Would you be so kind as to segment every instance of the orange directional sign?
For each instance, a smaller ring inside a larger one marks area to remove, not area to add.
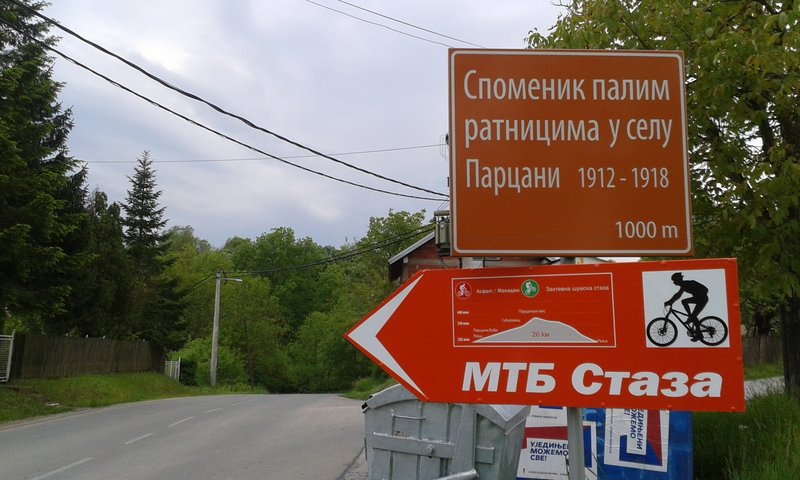
[[[443,402],[719,411],[743,411],[744,395],[736,262],[730,259],[660,262],[575,265],[469,270],[435,270],[419,272],[344,336],[348,340],[423,401]],[[696,314],[696,320],[687,316],[687,310]]]
[[[686,256],[693,252],[688,172],[683,57],[681,52],[621,51],[449,50],[450,135],[451,239],[452,254],[471,256],[528,255]]]

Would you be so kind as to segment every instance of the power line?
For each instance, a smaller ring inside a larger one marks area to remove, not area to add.
[[[398,30],[387,25],[365,19],[319,3],[311,0],[303,0],[314,5],[354,19],[369,24],[387,29],[396,33],[421,40],[427,42],[447,47],[451,47],[453,46],[433,40],[422,37]]]
[[[330,175],[293,163],[229,136],[169,108],[125,86],[85,65],[54,48],[34,38],[30,38],[41,46],[55,53],[66,60],[84,69],[117,87],[151,104],[188,122],[220,137],[261,154],[278,161],[310,173],[342,183],[368,190],[391,195],[415,199],[437,201],[441,201],[442,199],[398,193],[364,185]],[[16,28],[1,19],[0,22],[11,28]]]
[[[417,235],[417,234],[402,238],[395,241],[377,246],[376,248],[370,250],[359,252],[343,254],[338,256],[330,257],[326,259],[301,265],[281,267],[259,271],[255,271],[233,272],[238,276],[263,276],[272,273],[287,271],[299,270],[345,261],[374,250],[395,244]],[[431,226],[431,231],[434,229]],[[418,234],[424,233],[423,231]]]
[[[210,273],[197,282],[191,286],[182,291],[182,294],[186,295],[197,289],[205,283],[213,278],[214,278],[215,274],[214,273]]]
[[[459,42],[479,48],[486,48],[486,47],[464,40],[436,32],[437,31],[430,30],[383,14],[343,0],[337,0],[338,2],[372,14],[413,28],[445,38]]]
[[[206,105],[219,113],[238,120],[249,127],[270,135],[280,140],[319,156],[344,166],[389,182],[401,185],[405,187],[443,197],[448,197],[448,195],[413,185],[375,173],[340,160],[258,125],[246,118],[228,111],[205,99],[175,86],[169,83],[134,63],[96,43],[85,38],[76,32],[62,25],[58,22],[17,0],[9,0],[13,3],[23,8],[68,34],[125,64],[165,87],[181,95]],[[59,53],[62,57],[65,55]]]
[[[258,271],[242,271],[232,272],[231,275],[242,276],[261,276],[273,273],[285,271],[300,270],[342,261],[351,259],[364,254],[399,243],[414,237],[429,233],[434,230],[435,225],[429,224],[379,243],[357,248],[325,259],[300,265],[281,267]]]
[[[413,237],[432,231],[436,226],[432,224],[427,224],[410,231],[402,233],[392,238],[373,244],[355,248],[341,254],[340,255],[348,258],[389,246],[393,245]]]
[[[153,163],[199,163],[222,162],[238,162],[261,161],[265,160],[265,157],[249,158],[233,158],[211,159],[192,159],[170,160],[153,160]],[[337,155],[342,156],[394,152],[436,147],[440,147],[440,144],[431,144],[415,146],[390,148],[349,152],[334,153],[333,155]],[[104,164],[122,164],[135,163],[139,160],[89,160],[77,158],[85,163]],[[293,156],[282,156],[281,158],[287,159],[310,158],[316,158],[318,155],[295,155]]]
[[[247,276],[262,276],[267,274],[285,271],[300,270],[323,265],[349,260],[358,256],[396,244],[414,237],[429,233],[434,230],[435,225],[428,224],[407,232],[402,233],[389,239],[377,243],[355,248],[351,250],[334,255],[322,260],[294,266],[280,267],[258,271],[243,271],[223,272],[224,275]],[[185,295],[192,292],[210,280],[215,277],[215,273],[210,273],[182,292]]]

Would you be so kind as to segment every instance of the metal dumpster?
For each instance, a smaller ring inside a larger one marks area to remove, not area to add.
[[[530,407],[514,406],[428,403],[420,401],[399,384],[372,396],[364,405],[366,436],[365,441],[370,480],[433,480],[438,479],[467,480],[476,478],[496,480],[515,479],[525,423]]]

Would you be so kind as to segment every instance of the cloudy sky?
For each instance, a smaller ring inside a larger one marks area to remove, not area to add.
[[[442,144],[447,128],[447,47],[524,48],[524,38],[532,28],[545,33],[562,10],[546,0],[407,0],[399,2],[368,0],[141,0],[134,2],[99,0],[56,0],[42,13],[174,85],[287,138],[368,171],[435,192],[447,193],[448,162]],[[89,186],[106,192],[112,201],[123,201],[136,160],[147,149],[153,159],[169,226],[190,225],[198,236],[219,247],[231,236],[254,238],[277,227],[291,227],[299,237],[312,237],[318,244],[339,246],[365,235],[370,217],[383,217],[391,210],[426,211],[448,208],[442,201],[406,198],[368,190],[305,172],[213,134],[160,109],[69,62],[57,58],[54,77],[66,84],[60,96],[63,106],[72,108],[75,125],[69,139],[70,154],[89,165]],[[243,143],[306,168],[359,184],[403,194],[434,198],[432,194],[414,190],[347,168],[256,130],[170,90],[64,32],[53,30],[61,39],[58,50],[144,96]]]

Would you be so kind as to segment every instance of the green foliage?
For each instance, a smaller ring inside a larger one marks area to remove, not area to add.
[[[124,248],[120,207],[116,203],[108,204],[107,197],[103,192],[96,191],[87,208],[88,216],[88,224],[85,231],[87,238],[87,252],[91,255],[91,259],[73,290],[76,300],[70,312],[73,320],[73,329],[84,335],[117,338],[124,334],[130,298],[130,289],[132,274],[132,266]]]
[[[180,358],[180,364],[179,381],[182,385],[193,386],[197,386],[196,374],[197,376],[197,362],[193,359],[188,358],[184,359],[179,357],[174,357],[173,360]]]
[[[178,290],[179,280],[167,270],[170,260],[165,254],[168,248],[167,235],[163,230],[167,222],[163,217],[164,209],[158,202],[161,192],[156,190],[156,180],[149,154],[146,150],[138,160],[133,177],[128,177],[131,184],[126,201],[122,206],[125,215],[122,221],[126,251],[132,267],[133,273],[129,287],[129,303],[125,325],[126,333],[131,336],[146,339],[166,349],[176,348],[184,342],[186,325],[181,319],[184,305],[182,296]]]
[[[186,332],[190,338],[210,337],[213,313],[214,291],[213,272],[231,270],[232,264],[227,252],[214,250],[207,242],[196,237],[191,227],[174,227],[167,232],[166,271],[167,276],[178,280],[178,289],[185,304],[180,320],[186,327]],[[225,286],[223,301],[227,299],[229,289]]]
[[[425,210],[414,213],[403,211],[395,212],[390,210],[386,217],[370,217],[367,235],[356,243],[356,247],[365,248],[375,245],[386,245],[364,254],[352,264],[353,268],[351,272],[361,281],[381,285],[383,292],[388,293],[392,288],[388,283],[387,266],[388,259],[400,252],[423,236],[427,231],[421,234],[409,236],[409,233],[417,232],[424,225],[425,217]],[[396,241],[399,237],[402,241]]]
[[[326,309],[314,312],[305,319],[289,349],[292,379],[296,388],[302,391],[346,391],[358,380],[367,377],[385,378],[378,367],[374,365],[344,339],[343,334],[380,302],[391,292],[392,287],[387,278],[388,259],[418,239],[419,235],[407,235],[419,230],[424,220],[424,210],[415,214],[390,211],[388,216],[383,218],[370,218],[368,234],[357,243],[356,249],[364,249],[377,245],[384,246],[358,256],[346,263],[328,266],[319,276],[319,285],[326,295],[319,303]]]
[[[189,396],[238,393],[264,393],[258,389],[253,390],[245,384],[226,385],[215,388],[203,387],[186,387],[162,374],[156,373],[135,373],[131,374],[91,375],[58,379],[41,379],[17,381],[13,384],[20,392],[7,388],[0,388],[0,422],[4,422],[68,411],[78,408],[97,407],[132,402]],[[47,404],[42,403],[45,398]]]
[[[744,371],[745,380],[749,380],[762,379],[774,377],[782,377],[784,374],[783,364],[779,363],[763,363],[748,367],[749,366],[745,366]]]
[[[49,407],[25,395],[19,394],[10,388],[0,387],[0,422],[4,422],[51,414],[65,411],[70,409],[62,406],[54,407]]]
[[[357,355],[361,356],[341,337],[347,325],[351,323],[353,316],[341,311],[332,313],[323,313],[317,312],[309,316],[298,332],[295,342],[290,346],[292,379],[299,390],[306,392],[322,392],[341,391],[349,388],[355,380],[366,373]]]
[[[211,252],[214,249],[208,241],[197,238],[194,233],[194,229],[190,226],[174,226],[167,230],[166,237],[168,241],[166,243],[168,251],[178,252],[183,250],[190,249],[198,254]]]
[[[709,1],[687,2],[679,0],[639,1],[575,0],[546,37],[532,32],[528,44],[534,48],[576,48],[682,50],[685,55],[688,130],[696,253],[703,257],[736,257],[739,261],[742,307],[746,316],[758,319],[758,331],[769,331],[781,310],[785,319],[784,334],[796,339],[800,334],[800,225],[800,85],[800,8],[792,1]],[[791,341],[787,369],[800,397],[800,346]]]
[[[85,231],[89,224],[89,216],[86,212],[87,190],[85,184],[87,172],[85,168],[80,170],[69,178],[65,186],[61,188],[58,195],[65,203],[60,216],[71,217],[76,222],[75,227],[66,233],[61,242],[61,248],[64,255],[64,260],[61,267],[46,280],[51,286],[64,285],[69,289],[64,301],[63,312],[56,312],[42,319],[43,332],[54,334],[66,334],[73,330],[74,321],[70,317],[78,312],[84,304],[85,298],[80,291],[87,286],[83,277],[89,273],[92,255],[89,251],[88,237]]]
[[[38,42],[53,43],[52,38],[47,37],[47,27],[32,16],[28,11],[5,1],[0,8],[0,150],[0,282],[0,331],[6,317],[5,312],[14,315],[32,330],[44,330],[48,318],[65,311],[65,302],[71,288],[66,280],[74,264],[65,251],[66,238],[78,227],[80,216],[69,210],[70,173],[75,161],[67,156],[66,139],[71,127],[71,111],[62,109],[56,98],[61,86],[52,79],[52,61]],[[40,3],[33,8],[43,8]]]
[[[236,351],[245,364],[248,375],[252,372],[254,384],[265,386],[272,391],[285,391],[293,389],[288,381],[286,346],[290,329],[283,318],[279,299],[273,291],[271,281],[265,277],[245,275],[242,282],[222,282],[220,294],[220,317],[221,343]],[[180,280],[180,287],[183,292],[186,305],[182,317],[192,338],[210,338],[214,306],[215,284],[212,272],[218,271],[227,272],[234,270],[231,257],[236,253],[230,242],[221,250],[215,250],[204,241],[196,238],[190,227],[177,227],[170,230],[168,255],[170,259],[169,274]],[[250,241],[244,240],[239,245],[251,245]]]
[[[51,45],[55,40],[47,35],[47,26],[13,3],[0,3],[0,172],[0,315],[0,331],[6,322],[13,329],[47,333],[145,339],[168,350],[179,349],[187,367],[195,362],[197,384],[207,384],[209,347],[214,306],[214,273],[220,271],[244,278],[243,283],[221,285],[221,340],[218,379],[231,384],[250,381],[274,391],[347,390],[357,378],[380,375],[379,370],[342,339],[342,334],[393,290],[385,272],[388,258],[419,239],[426,213],[391,212],[385,217],[371,217],[367,236],[354,244],[338,248],[318,245],[310,238],[298,238],[291,228],[277,227],[253,240],[232,237],[221,250],[214,248],[185,225],[165,231],[166,222],[150,154],[146,150],[138,157],[124,203],[110,203],[103,191],[87,192],[86,169],[73,170],[75,163],[66,154],[66,139],[71,127],[71,111],[63,111],[56,98],[61,85],[51,79],[52,62],[40,42]],[[328,258],[354,251],[352,257],[331,265]]]
[[[401,241],[394,241],[398,238],[407,237],[409,232],[413,232],[419,229],[424,225],[425,217],[425,209],[415,213],[403,211],[394,212],[391,209],[386,217],[370,217],[368,231],[365,237],[358,241],[358,246],[364,246],[386,244],[386,245],[373,251],[372,257],[384,258],[388,259],[419,239],[422,235],[416,235]]]
[[[269,280],[273,286],[275,295],[279,300],[281,317],[287,321],[292,330],[296,330],[308,314],[320,308],[320,302],[324,297],[324,286],[320,286],[319,277],[321,269],[311,267],[325,260],[327,255],[325,250],[310,238],[297,239],[292,228],[281,227],[261,236],[254,242],[236,242],[231,252],[235,270],[257,272]]]
[[[166,248],[165,242],[166,236],[163,230],[167,222],[164,218],[164,212],[165,208],[160,206],[158,200],[162,192],[157,190],[156,178],[148,150],[137,160],[134,176],[128,178],[132,186],[127,193],[126,201],[121,205],[124,212],[123,224],[125,228],[124,237],[128,252],[134,266],[140,275],[145,276],[159,274],[163,267],[160,258]]]
[[[224,295],[220,317],[221,331],[226,345],[237,351],[244,361],[248,372],[252,372],[254,383],[265,387],[271,391],[287,391],[292,389],[288,374],[289,359],[286,351],[290,330],[280,313],[281,309],[279,298],[273,293],[271,283],[268,279],[257,277],[247,277],[243,282],[224,287]]]
[[[51,402],[55,402],[68,407],[75,408],[96,407],[128,402],[187,395],[187,391],[178,383],[162,374],[154,373],[138,373],[134,374],[92,375],[55,379],[33,379],[19,381],[15,383],[45,397]]]
[[[396,384],[394,380],[389,378],[384,374],[368,377],[357,380],[350,391],[344,393],[343,395],[348,398],[360,400],[367,400],[373,395]]]
[[[172,354],[171,358],[179,358],[192,362],[196,365],[194,385],[203,386],[208,386],[210,382],[210,369],[211,343],[210,339],[196,339],[187,343],[183,348]],[[217,385],[232,385],[246,383],[247,379],[245,365],[240,353],[220,343],[218,351],[217,364]]]
[[[748,402],[747,411],[741,414],[721,413],[694,413],[694,454],[695,478],[704,480],[729,479],[778,479],[797,478],[800,473],[800,404],[782,394],[776,394],[754,399]]]

